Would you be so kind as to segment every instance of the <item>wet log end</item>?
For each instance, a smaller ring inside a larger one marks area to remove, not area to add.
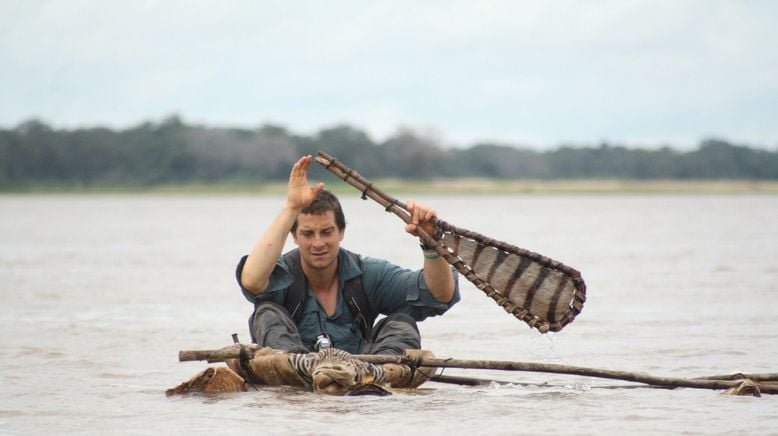
[[[724,391],[721,393],[726,395],[747,396],[761,397],[761,391],[758,385],[752,381],[748,379],[744,379],[739,385],[735,386]]]

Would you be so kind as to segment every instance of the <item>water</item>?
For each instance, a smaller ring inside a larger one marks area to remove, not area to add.
[[[241,297],[234,280],[234,266],[277,213],[281,197],[1,196],[0,210],[0,434],[208,433],[327,434],[504,434],[745,433],[778,434],[778,397],[729,397],[708,390],[608,389],[602,387],[624,383],[562,375],[447,369],[446,374],[508,380],[517,384],[473,387],[428,383],[419,391],[384,397],[333,398],[281,387],[218,396],[165,398],[164,391],[207,367],[205,363],[177,363],[178,350],[216,348],[230,344],[233,331],[248,339],[246,320],[252,306]],[[775,372],[778,368],[778,196],[554,196],[428,197],[417,199],[435,207],[443,219],[562,261],[582,271],[588,286],[588,300],[579,318],[557,335],[540,335],[509,315],[464,280],[462,301],[445,315],[422,322],[423,345],[440,357],[548,362],[689,378],[740,371]],[[343,198],[349,224],[344,247],[414,268],[423,259],[414,240],[402,231],[402,221],[354,195]],[[542,388],[518,383],[546,383]]]

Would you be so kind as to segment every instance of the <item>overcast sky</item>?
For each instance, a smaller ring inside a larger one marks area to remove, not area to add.
[[[565,143],[594,144],[605,140],[645,146],[667,144],[681,148],[693,147],[703,138],[714,137],[771,148],[778,145],[778,1],[719,0],[481,1],[178,1],[0,0],[0,127],[9,128],[33,117],[62,128],[103,125],[120,129],[178,113],[185,122],[221,126],[254,127],[273,122],[305,135],[342,122],[366,131],[378,142],[404,125],[436,136],[444,145],[465,146],[484,140],[543,148]]]

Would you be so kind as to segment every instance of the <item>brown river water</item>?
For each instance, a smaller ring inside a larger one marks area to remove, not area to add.
[[[778,434],[778,396],[734,397],[707,390],[634,388],[625,382],[551,374],[448,369],[445,374],[505,380],[513,384],[472,387],[435,383],[387,397],[327,397],[291,388],[263,388],[246,393],[166,398],[163,392],[208,366],[202,362],[178,363],[178,350],[218,348],[230,344],[232,332],[248,340],[246,320],[252,308],[235,286],[234,266],[276,214],[284,198],[255,196],[166,196],[162,195],[6,196],[0,199],[0,434],[490,434]],[[462,301],[444,316],[422,322],[423,346],[440,357],[555,363],[684,378],[738,372],[778,372],[778,195],[653,195],[528,195],[524,196],[448,196],[416,198],[436,208],[444,220],[562,261],[580,270],[588,284],[588,300],[581,315],[561,332],[542,336],[508,314],[462,278]],[[416,269],[423,262],[417,243],[403,231],[401,220],[355,195],[342,195],[349,225],[343,247]]]

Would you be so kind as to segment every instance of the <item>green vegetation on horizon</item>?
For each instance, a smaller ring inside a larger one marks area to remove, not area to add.
[[[465,149],[445,148],[433,140],[409,131],[402,131],[380,143],[373,142],[365,132],[346,125],[321,130],[313,136],[297,135],[281,127],[268,125],[255,129],[213,128],[186,124],[174,116],[159,123],[146,123],[124,130],[100,128],[57,130],[39,121],[29,121],[12,129],[0,130],[0,191],[13,192],[38,191],[129,192],[146,191],[276,192],[270,187],[286,180],[290,166],[299,156],[325,150],[370,179],[399,180],[402,191],[459,192],[582,192],[686,190],[677,183],[686,180],[687,189],[700,190],[698,181],[708,181],[703,191],[712,192],[749,189],[774,192],[772,183],[759,183],[764,189],[746,181],[778,181],[778,152],[711,139],[702,141],[697,150],[682,152],[666,147],[655,149],[634,149],[607,143],[584,147],[561,146],[553,150],[541,151],[498,144],[477,144]],[[335,179],[322,168],[313,165],[310,177],[331,183]],[[728,188],[716,187],[715,179],[736,181]]]
[[[381,179],[371,180],[375,186],[395,196],[426,195],[477,195],[594,194],[778,194],[778,181],[730,180],[654,180],[608,179],[542,180],[528,180],[478,179],[468,178],[464,179],[439,179],[423,181],[415,180]],[[158,184],[151,186],[53,185],[33,184],[10,191],[19,194],[113,194],[192,195],[265,195],[282,197],[286,195],[286,183],[281,181],[259,181],[255,183],[245,180],[241,182],[236,181],[204,183],[199,182]],[[361,196],[352,186],[336,179],[327,182],[327,189],[343,196]]]

